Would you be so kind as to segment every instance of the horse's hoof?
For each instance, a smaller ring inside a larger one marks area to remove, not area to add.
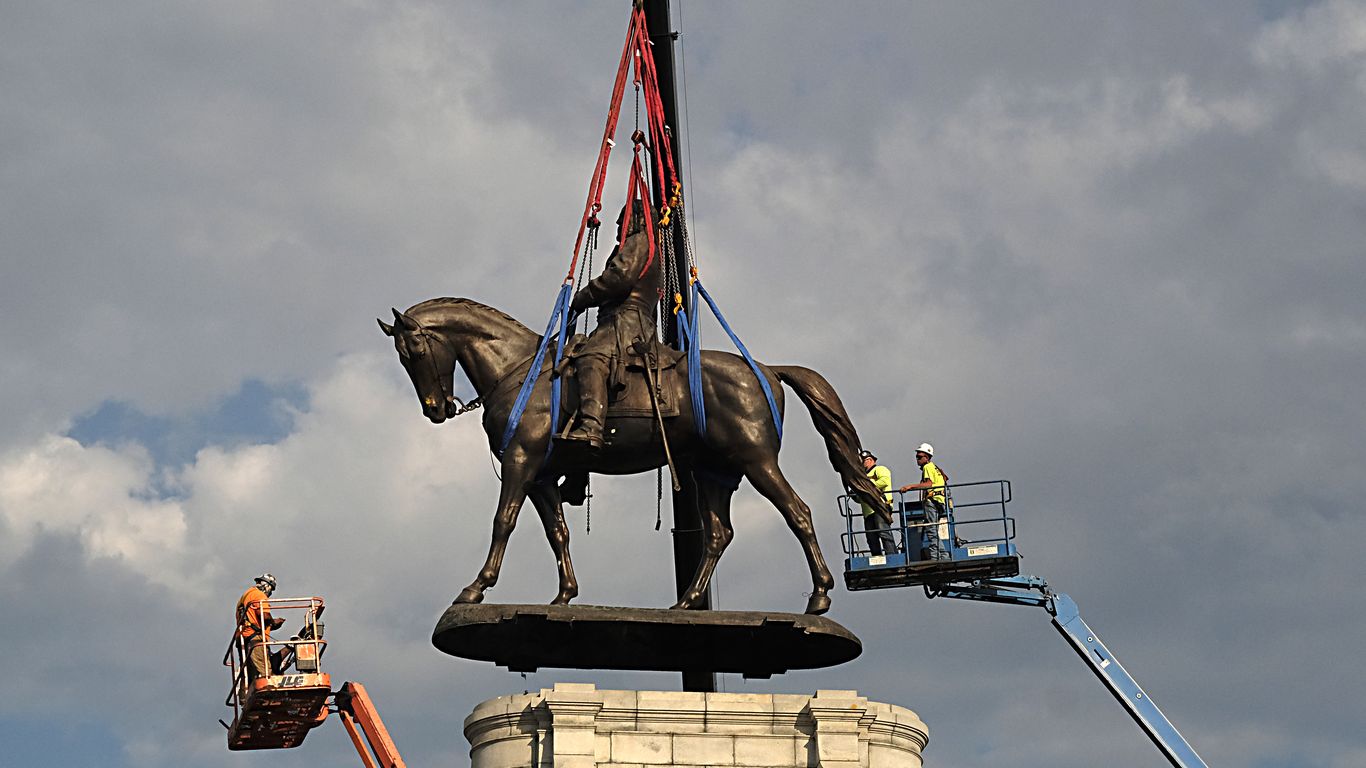
[[[577,594],[561,593],[552,600],[550,604],[553,605],[568,605]]]
[[[482,602],[484,598],[483,592],[471,587],[465,587],[453,602],[453,604],[477,604]]]
[[[831,603],[830,596],[823,594],[814,594],[809,598],[805,613],[808,615],[822,615],[828,611]]]
[[[671,608],[671,610],[689,610],[697,608],[701,603],[704,597],[700,594],[696,595],[690,595],[684,594]]]

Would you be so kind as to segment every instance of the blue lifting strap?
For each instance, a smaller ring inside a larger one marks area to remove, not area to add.
[[[572,284],[567,281],[560,290],[544,334],[522,384],[507,423],[498,453],[501,459],[519,425],[535,384],[538,379],[552,333],[558,327],[555,361],[562,357],[568,323],[569,305],[571,300]],[[551,430],[547,446],[546,459],[553,448],[553,436],[557,433],[560,412],[561,382],[556,377],[551,384]]]
[[[700,343],[697,321],[698,317],[696,298],[700,295],[705,301],[758,380],[767,400],[778,437],[781,443],[783,427],[770,384],[744,345],[731,328],[710,295],[697,279],[692,282],[692,306],[694,310],[688,320],[685,335],[683,319],[679,317],[680,338],[684,338],[688,345],[689,388],[691,393],[694,418],[699,435],[705,435],[705,412],[701,381]]]
[[[690,396],[696,432],[700,435],[706,435],[706,417],[702,385],[700,352],[701,348],[698,327],[699,312],[695,311],[689,314],[686,310],[676,313],[677,337],[684,343],[687,354],[687,365]],[[699,284],[696,280],[692,282],[689,306],[697,308]]]

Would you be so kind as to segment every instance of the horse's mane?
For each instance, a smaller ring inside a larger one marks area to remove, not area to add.
[[[511,324],[515,327],[534,334],[533,331],[515,318],[498,309],[467,298],[440,297],[427,300],[414,305],[407,310],[407,314],[417,313],[419,316],[445,309],[464,310],[486,315]]]

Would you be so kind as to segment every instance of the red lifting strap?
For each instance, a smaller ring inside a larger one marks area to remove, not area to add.
[[[672,185],[677,179],[670,138],[665,128],[666,124],[658,82],[658,76],[653,56],[653,44],[650,40],[646,28],[643,8],[638,8],[635,13],[639,16],[640,52],[637,68],[637,82],[643,81],[647,107],[647,114],[654,147],[658,149],[653,152],[656,160],[656,178],[660,185],[661,199],[668,200]],[[663,173],[667,165],[668,174]]]
[[[597,161],[590,181],[587,198],[565,283],[572,284],[585,233],[590,223],[602,209],[601,198],[606,179],[608,162],[613,146],[627,76],[634,58],[635,82],[644,88],[647,118],[653,145],[651,153],[655,159],[655,176],[660,186],[661,198],[668,200],[677,180],[670,139],[666,131],[655,66],[643,6],[633,10],[615,81],[609,111]],[[628,184],[628,202],[635,199],[636,193],[646,198],[637,145],[631,180]],[[649,233],[651,261],[655,250],[654,237],[650,207],[647,200],[644,206]]]
[[[628,183],[627,200],[627,205],[631,206],[638,199],[647,197],[646,181],[644,180],[640,157],[641,144],[635,144],[631,172],[631,177]],[[652,264],[656,254],[656,242],[651,208],[648,199],[641,199],[641,208],[643,216],[643,226],[648,242],[648,254],[646,262],[637,277],[638,279],[646,274]],[[624,244],[625,233],[629,228],[631,214],[627,214],[626,225],[622,229],[622,242],[617,243],[619,247]]]

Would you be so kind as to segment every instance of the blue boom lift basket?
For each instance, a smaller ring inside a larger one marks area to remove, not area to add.
[[[1001,480],[944,486],[947,508],[941,521],[927,522],[921,502],[891,491],[894,511],[890,534],[895,543],[893,549],[874,556],[867,542],[875,533],[862,530],[863,509],[856,498],[846,495],[836,500],[847,527],[841,538],[845,558],[845,584],[852,591],[921,585],[927,596],[1044,608],[1053,618],[1054,625],[1175,768],[1208,768],[1203,760],[1080,616],[1076,603],[1066,594],[1054,591],[1043,578],[1019,574],[1019,555],[1015,545],[1015,520],[1005,512],[1012,495],[1009,481]],[[928,557],[933,544],[943,559]]]
[[[945,488],[949,503],[945,516],[935,525],[926,521],[918,491],[906,494],[892,490],[893,521],[890,528],[897,545],[896,551],[874,555],[869,548],[866,534],[862,529],[862,509],[857,499],[847,494],[836,500],[847,529],[841,538],[845,561],[845,585],[851,591],[921,585],[935,585],[1017,575],[1019,571],[1019,557],[1015,543],[1015,520],[1006,513],[1006,505],[1011,501],[1011,487],[1008,479],[950,485]],[[946,559],[928,559],[927,550],[935,538]]]

